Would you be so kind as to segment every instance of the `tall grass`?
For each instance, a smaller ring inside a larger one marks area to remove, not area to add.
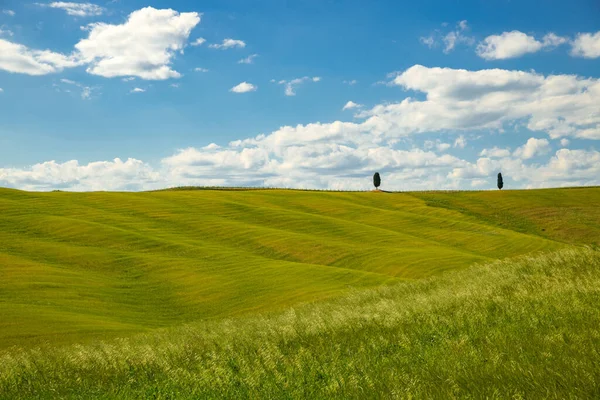
[[[585,248],[563,250],[534,257],[528,256],[482,265],[432,278],[356,292],[339,299],[299,306],[280,313],[193,324],[134,337],[90,345],[32,350],[11,349],[0,355],[0,398],[34,398],[355,398],[599,398],[600,391],[600,252]]]

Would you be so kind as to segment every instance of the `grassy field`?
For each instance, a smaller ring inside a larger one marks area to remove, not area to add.
[[[0,357],[0,397],[9,399],[30,398],[129,398],[134,399],[203,398],[345,398],[487,398],[491,399],[524,398],[588,399],[600,397],[600,289],[600,253],[589,249],[569,249],[538,256],[497,262],[431,278],[350,293],[338,299],[295,307],[284,312],[198,323],[109,342],[6,354]]]
[[[477,382],[498,389],[498,393],[481,389],[480,394],[495,396],[543,395],[541,383],[554,377],[565,391],[600,363],[591,346],[597,346],[598,334],[584,317],[598,325],[592,305],[598,295],[597,248],[600,244],[600,187],[526,191],[394,193],[269,190],[181,190],[135,193],[32,193],[0,188],[0,397],[54,397],[52,393],[70,397],[153,397],[216,395],[222,389],[231,396],[254,397],[260,392],[272,397],[323,397],[355,397],[379,391],[400,397],[438,395],[465,394]],[[497,382],[509,376],[527,374],[535,381],[529,386],[518,380],[504,387]],[[592,394],[598,383],[591,376],[579,390],[582,397]],[[583,372],[558,379],[558,375],[577,367]],[[301,379],[315,388],[315,393],[302,392]],[[543,324],[542,338],[529,341]],[[519,349],[517,335],[528,335]],[[549,386],[546,395],[561,388]],[[439,364],[435,357],[450,357]],[[478,374],[476,365],[488,367]]]

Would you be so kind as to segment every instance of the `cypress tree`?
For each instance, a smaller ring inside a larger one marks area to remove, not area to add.
[[[498,173],[497,180],[497,185],[500,190],[503,188],[503,181],[502,174],[500,173]]]
[[[376,188],[376,189],[380,186],[381,182],[380,174],[377,172],[376,172],[373,177],[373,183]]]

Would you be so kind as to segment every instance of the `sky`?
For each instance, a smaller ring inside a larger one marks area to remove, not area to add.
[[[549,1],[479,0],[394,1],[338,0],[251,0],[161,1],[120,0],[88,2],[0,0],[0,186],[29,190],[147,190],[179,186],[248,186],[348,190],[371,190],[373,172],[380,172],[384,190],[495,190],[497,173],[502,172],[505,189],[600,185],[600,3],[596,0]]]

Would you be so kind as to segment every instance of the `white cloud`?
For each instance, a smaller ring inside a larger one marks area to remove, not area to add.
[[[285,96],[295,96],[296,94],[295,89],[300,85],[306,82],[312,81],[313,82],[318,82],[322,79],[319,77],[311,77],[305,76],[301,78],[296,78],[289,81],[285,80],[281,80],[277,83],[285,86]]]
[[[14,34],[11,30],[5,29],[7,30],[2,29],[2,27],[0,27],[0,36],[3,35],[9,36],[13,36]]]
[[[425,150],[429,150],[434,148],[438,150],[439,152],[443,152],[451,148],[451,144],[443,142],[439,139],[435,139],[437,140],[426,140],[424,143],[424,148]]]
[[[342,110],[346,110],[358,108],[362,107],[362,105],[360,104],[358,104],[352,101],[348,101],[344,106],[342,109]]]
[[[84,165],[75,160],[59,163],[52,161],[36,164],[27,168],[0,168],[0,186],[13,187],[28,190],[41,190],[64,189],[79,191],[108,190],[140,190],[164,187],[165,182],[160,180],[160,174],[152,169],[149,165],[133,158],[123,161],[117,158],[112,161],[104,161],[94,162]]]
[[[179,13],[173,10],[158,10],[151,7],[147,7],[131,13],[128,18],[123,24],[115,25],[100,23],[91,24],[88,38],[82,40],[75,45],[78,57],[89,65],[87,69],[88,73],[105,77],[132,76],[150,80],[161,80],[181,77],[180,73],[171,69],[170,65],[176,51],[182,50],[184,45],[192,30],[200,21],[200,16],[197,12]]]
[[[544,36],[541,42],[531,36],[519,31],[515,30],[510,32],[504,32],[499,35],[492,35],[485,38],[476,48],[476,53],[482,58],[489,60],[496,60],[514,58],[519,57],[525,54],[537,52],[543,48],[551,48],[566,43],[568,40],[553,33],[549,33]]]
[[[239,84],[230,89],[230,92],[239,93],[243,93],[252,92],[257,90],[257,86],[247,82],[243,82]]]
[[[81,83],[71,80],[62,78],[64,79],[60,79],[60,82],[70,85],[78,87],[81,91],[80,94],[82,99],[87,100],[91,98],[92,93],[95,88],[81,84]]]
[[[455,168],[448,175],[448,179],[469,180],[487,178],[492,184],[496,174],[501,171],[505,180],[505,188],[507,177],[515,181],[518,188],[558,187],[567,186],[596,186],[600,184],[600,152],[593,150],[578,150],[560,149],[544,164],[524,164],[523,159],[505,158],[494,160],[487,158],[480,158],[474,163],[467,163],[467,165]]]
[[[454,148],[459,148],[464,149],[467,143],[467,141],[463,134],[459,136],[459,137],[455,139],[454,144]]]
[[[146,90],[141,88],[135,87],[137,88],[133,88],[130,92],[131,93],[141,93],[146,92]]]
[[[352,86],[358,83],[358,81],[354,79],[352,80],[344,80],[343,83],[348,85]]]
[[[0,93],[4,92],[3,88],[0,88]]]
[[[510,157],[511,154],[510,149],[504,149],[496,147],[494,147],[490,149],[484,149],[480,152],[479,156],[493,158],[501,158]]]
[[[457,30],[450,32],[443,37],[442,40],[445,46],[444,51],[447,54],[453,50],[454,50],[457,44],[463,43],[467,45],[471,45],[475,42],[473,38],[465,35],[464,32],[468,29],[468,25],[466,20],[462,20],[457,25]]]
[[[3,70],[14,73],[21,73],[31,75],[43,75],[62,71],[63,69],[80,65],[80,62],[71,56],[67,56],[47,50],[38,50],[30,49],[23,45],[0,39],[0,70]]]
[[[570,141],[568,139],[564,138],[560,140],[560,143],[562,147],[567,147],[570,143]]]
[[[591,58],[596,58],[600,57],[600,31],[594,33],[579,33],[572,43],[571,55],[578,57]]]
[[[519,31],[513,31],[511,32],[505,32],[500,35],[492,35],[485,38],[483,42],[478,45],[476,51],[479,56],[488,60],[494,60],[518,57],[527,53],[533,53],[538,51],[544,46],[533,37],[525,34]]]
[[[205,68],[197,67],[193,70],[196,72],[209,72],[209,70]]]
[[[135,77],[128,77],[120,79],[124,82],[127,82],[135,80]]]
[[[435,41],[433,35],[432,35],[425,37],[421,37],[419,38],[420,42],[424,44],[430,48],[434,47]]]
[[[104,10],[103,8],[97,5],[89,3],[62,2],[61,2],[52,2],[48,4],[35,3],[38,4],[36,5],[53,8],[60,9],[64,10],[67,14],[72,16],[83,17],[98,16],[103,14]]]
[[[550,152],[550,145],[548,139],[542,139],[530,138],[524,145],[516,149],[514,153],[513,152],[514,157],[520,158],[525,160],[537,156],[546,154]]]
[[[252,54],[247,57],[242,59],[237,62],[240,64],[253,64],[255,58],[258,57],[258,54]]]
[[[430,137],[438,131],[452,138],[445,141],[432,140],[430,145],[438,152],[447,150],[452,140],[460,147],[470,135],[502,131],[516,123],[530,130],[557,138],[569,136],[600,139],[600,112],[599,108],[600,86],[597,79],[566,75],[544,75],[528,72],[497,69],[474,71],[414,66],[392,77],[391,85],[423,93],[416,98],[406,98],[395,103],[379,105],[359,113],[357,122],[314,123],[282,127],[270,133],[233,141],[228,144],[184,149],[164,159],[159,167],[152,168],[141,162],[133,163],[132,171],[143,171],[143,178],[133,172],[129,176],[135,188],[149,188],[184,185],[233,185],[344,189],[370,189],[373,171],[381,172],[387,189],[449,189],[484,187],[487,181],[492,188],[498,171],[503,173],[507,187],[528,187],[600,184],[600,153],[592,150],[559,150],[545,163],[531,154],[540,154],[546,151],[541,138],[534,143],[529,141],[515,154],[493,156],[487,153],[473,162],[428,150],[401,148],[412,144],[412,135],[427,133]],[[127,186],[123,180],[114,184],[100,172],[84,182],[70,178],[79,168],[56,167],[55,163],[36,168],[37,176],[31,177],[31,169],[0,169],[0,186],[43,189],[67,187],[80,190],[91,185]],[[111,161],[104,168],[114,172]]]
[[[228,38],[225,38],[221,44],[212,44],[208,46],[211,48],[220,49],[224,50],[232,48],[244,48],[246,45],[245,41]]]
[[[600,139],[600,80],[569,75],[553,75],[545,76],[533,72],[513,71],[494,69],[473,71],[444,68],[429,68],[417,65],[396,76],[390,84],[425,93],[427,99],[420,101],[408,98],[398,103],[377,106],[361,114],[366,117],[370,116],[372,120],[365,122],[373,125],[379,133],[385,131],[387,135],[402,136],[423,132],[490,129],[503,130],[505,124],[518,121],[526,124],[527,129],[548,133],[551,138],[570,136],[591,139]]]
[[[9,16],[14,17],[16,14],[13,10],[5,9],[1,11],[3,12],[2,13]]]
[[[466,33],[469,29],[468,24],[466,20],[463,20],[456,23],[456,26],[454,30],[444,33],[437,29],[429,35],[427,36],[420,37],[419,41],[431,49],[438,46],[439,42],[443,42],[444,46],[444,53],[448,54],[455,49],[457,45],[462,44],[469,46],[473,45],[474,41],[473,37],[466,35]],[[444,28],[449,24],[443,24]]]
[[[189,45],[193,46],[199,46],[205,43],[206,41],[207,40],[201,37],[199,38],[198,38]]]
[[[568,39],[564,37],[561,37],[553,33],[548,33],[543,37],[542,41],[543,47],[555,47],[564,44],[568,42]]]

